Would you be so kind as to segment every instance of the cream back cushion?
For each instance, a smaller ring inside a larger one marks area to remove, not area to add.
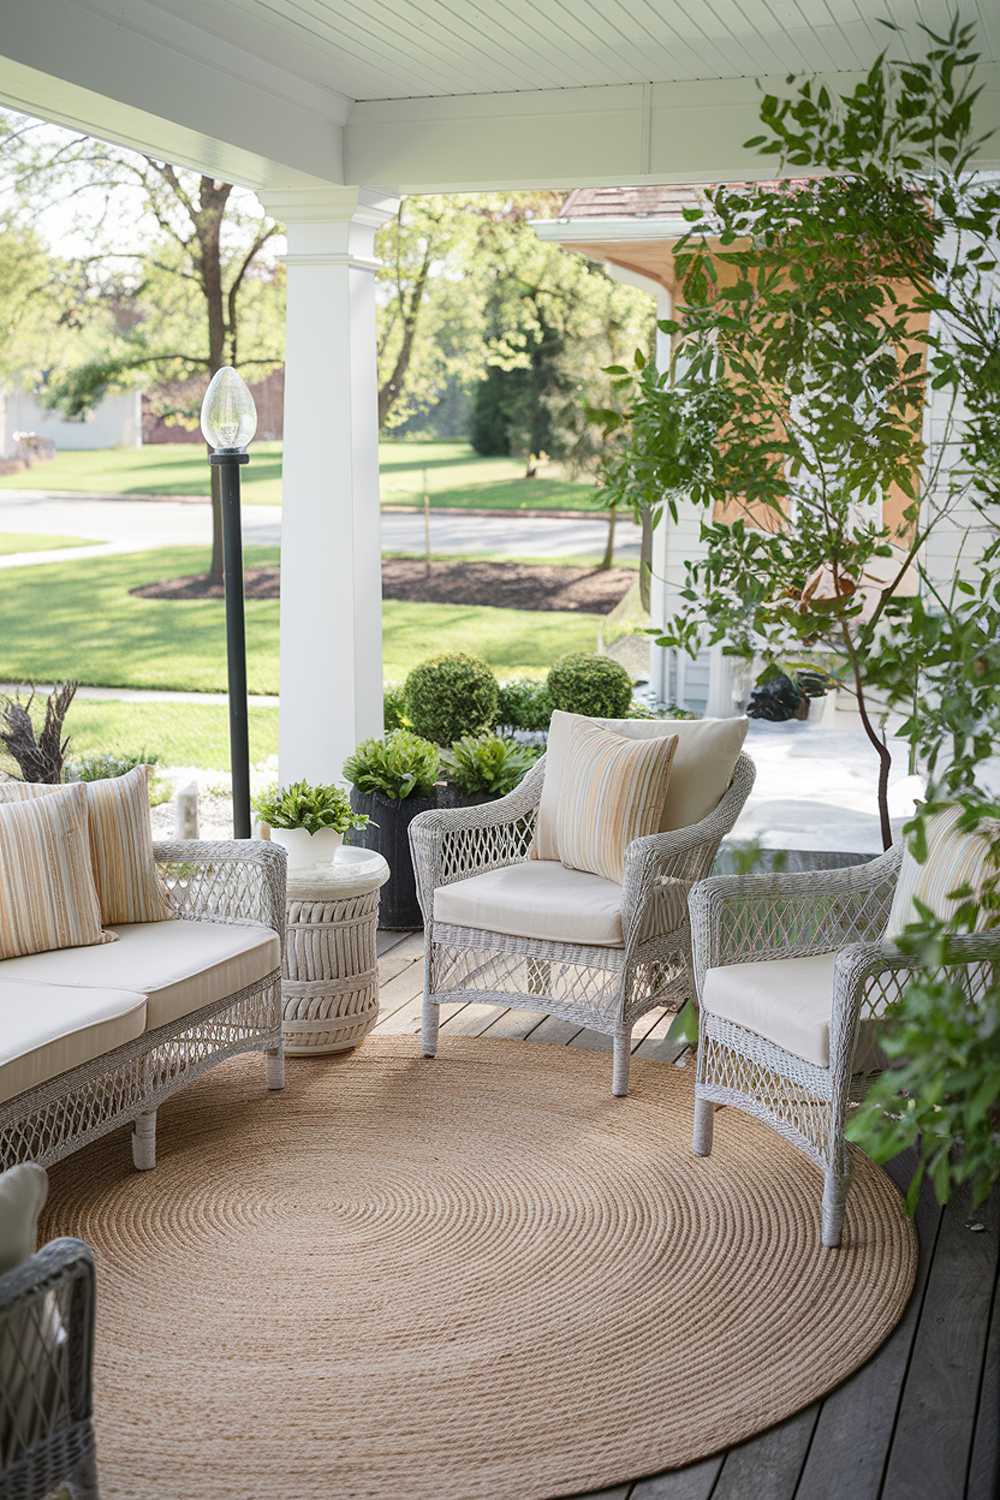
[[[104,934],[91,862],[88,835],[87,794],[83,785],[50,788],[50,795],[0,805],[0,959],[9,959],[46,951],[114,941],[114,934]]]
[[[556,833],[562,865],[622,882],[624,874],[624,856],[627,845],[635,838],[658,831],[668,787],[677,740],[673,735],[634,741],[580,717],[571,727],[559,803],[556,810]]]
[[[666,797],[656,831],[668,831],[696,824],[717,806],[728,787],[747,732],[748,719],[650,720],[591,719],[557,710],[552,715],[545,760],[545,776],[529,858],[560,859],[556,821],[573,722],[590,723],[634,741],[676,736],[677,740]]]
[[[923,864],[918,863],[908,847],[904,853],[885,936],[890,942],[899,937],[908,923],[918,920],[919,914],[914,903],[915,899],[931,909],[939,918],[947,919],[962,902],[949,899],[949,893],[967,885],[975,892],[982,888],[990,872],[997,868],[990,858],[1000,836],[1000,826],[992,819],[983,823],[973,832],[961,831],[957,826],[963,810],[957,805],[946,809],[926,820],[927,858]],[[989,913],[981,909],[980,924],[984,926]]]
[[[154,860],[149,804],[149,768],[142,764],[120,777],[83,784],[89,815],[89,835],[92,864],[103,923],[110,925],[167,920],[172,915],[166,890]],[[48,785],[13,782],[0,785],[0,802],[45,797],[66,788]]]

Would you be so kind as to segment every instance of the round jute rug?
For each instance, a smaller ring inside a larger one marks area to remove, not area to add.
[[[629,1099],[611,1098],[607,1055],[517,1042],[445,1040],[436,1062],[421,1060],[415,1038],[369,1039],[355,1056],[295,1061],[283,1094],[265,1095],[259,1059],[240,1059],[216,1071],[162,1109],[158,1169],[135,1174],[120,1132],[55,1168],[45,1233],[78,1233],[94,1246],[99,1267],[95,1405],[104,1500],[330,1500],[351,1497],[513,1500],[571,1494],[690,1462],[778,1421],[831,1388],[870,1355],[897,1322],[913,1284],[916,1242],[893,1185],[859,1154],[841,1250],[819,1247],[819,1173],[774,1134],[730,1109],[718,1117],[712,1158],[690,1155],[692,1070],[637,1061]]]

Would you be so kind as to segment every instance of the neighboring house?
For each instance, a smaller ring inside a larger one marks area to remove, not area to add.
[[[703,189],[696,185],[581,188],[568,194],[558,220],[534,224],[539,237],[601,263],[612,278],[648,292],[655,299],[659,319],[672,317],[677,279],[674,264],[674,245],[692,227],[683,217],[684,208],[704,207]],[[740,710],[748,684],[746,673],[736,674],[719,647],[704,650],[697,658],[651,646],[650,681],[657,698],[704,714],[727,715]],[[654,622],[664,621],[676,608],[679,590],[683,587],[686,563],[704,555],[706,549],[700,534],[704,511],[690,501],[679,505],[677,523],[662,524],[653,533],[651,613]],[[939,532],[924,565],[951,578],[958,541],[952,530]],[[885,519],[889,525],[907,504],[902,493],[885,498]],[[670,358],[670,335],[657,334],[656,362],[664,370]],[[934,396],[928,407],[929,436],[933,437]],[[727,267],[719,266],[720,279],[726,278]],[[717,511],[716,519],[725,519],[725,511]]]
[[[84,418],[71,420],[46,408],[33,394],[17,391],[0,392],[0,458],[18,457],[18,447],[14,435],[18,433],[30,433],[50,441],[57,450],[87,450],[142,446],[141,394],[137,391],[107,396]]]

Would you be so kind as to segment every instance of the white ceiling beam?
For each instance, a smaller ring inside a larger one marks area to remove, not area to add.
[[[342,182],[342,126],[351,101],[299,77],[142,0],[106,11],[101,0],[3,0],[0,34],[0,100],[9,107],[254,188],[304,187],[315,181]]]
[[[743,142],[760,131],[758,108],[762,88],[779,93],[784,90],[784,77],[754,81],[750,79],[709,80],[355,103],[349,115],[343,144],[347,181],[391,183],[403,192],[436,192],[720,181],[766,179],[775,173],[774,160],[743,149]],[[982,169],[1000,168],[1000,64],[981,66],[983,91],[977,107],[976,133],[997,132],[977,160]],[[835,90],[851,89],[863,74],[837,73],[826,80]]]

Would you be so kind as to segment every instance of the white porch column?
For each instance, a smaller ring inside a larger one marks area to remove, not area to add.
[[[652,625],[663,625],[666,620],[668,607],[666,582],[668,567],[670,516],[665,510],[653,533],[651,545],[650,616]],[[670,702],[672,697],[671,676],[671,664],[677,653],[661,647],[651,640],[650,647],[650,686],[658,703]],[[661,373],[668,369],[671,355],[671,335],[657,327],[655,339],[655,362],[657,370]],[[670,290],[665,286],[658,286],[656,293],[656,322],[671,319],[673,311],[673,302]]]
[[[285,782],[303,777],[317,782],[339,780],[344,760],[361,738],[382,733],[381,563],[373,242],[375,231],[395,212],[398,200],[382,190],[348,187],[265,195],[265,206],[288,230],[280,633],[280,777]]]

